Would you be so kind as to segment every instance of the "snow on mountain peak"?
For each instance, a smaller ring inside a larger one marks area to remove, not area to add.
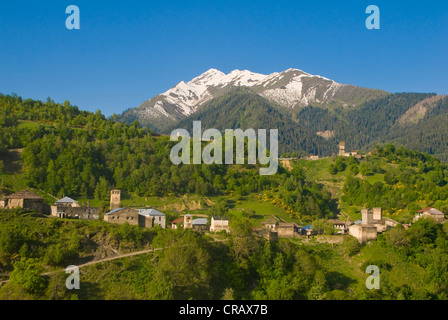
[[[332,82],[331,87],[326,90],[324,97],[331,96],[337,88],[337,83],[324,77],[312,75],[298,69],[291,68],[277,74],[277,72],[267,75],[252,72],[248,70],[240,70],[236,69],[227,74],[212,68],[186,83],[182,81],[171,89],[160,95],[165,101],[171,105],[177,106],[184,115],[188,115],[194,112],[199,105],[215,97],[216,90],[228,87],[236,87],[240,86],[255,87],[256,92],[268,99],[272,100],[285,106],[292,107],[298,103],[305,104],[312,102],[316,99],[316,86],[311,87],[304,85],[303,78],[320,78],[324,80],[328,80]],[[162,106],[159,102],[158,107]]]

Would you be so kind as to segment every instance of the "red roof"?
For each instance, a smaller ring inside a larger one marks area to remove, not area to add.
[[[184,221],[184,217],[181,217],[171,222],[172,223],[177,224],[179,222],[183,222]]]
[[[434,207],[429,207],[425,208],[416,212],[420,213],[423,213],[433,208]]]

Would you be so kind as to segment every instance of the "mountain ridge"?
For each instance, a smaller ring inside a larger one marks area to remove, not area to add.
[[[166,125],[181,120],[194,113],[200,106],[214,98],[221,96],[236,87],[250,87],[257,94],[288,109],[296,107],[302,107],[312,104],[327,105],[333,103],[344,105],[356,104],[374,97],[385,95],[385,91],[375,89],[363,88],[348,84],[342,84],[319,75],[313,75],[299,69],[291,68],[279,73],[275,72],[267,75],[252,72],[248,70],[234,70],[227,74],[212,68],[188,82],[182,81],[172,88],[147,100],[136,108],[127,110],[117,118],[122,122],[132,123],[134,120],[157,131],[163,131]]]
[[[201,120],[204,128],[233,129],[239,128],[243,129],[252,128],[279,129],[280,153],[327,156],[337,153],[337,144],[343,140],[351,150],[367,150],[380,143],[396,143],[412,149],[433,154],[444,160],[448,160],[448,130],[444,129],[443,120],[448,118],[448,97],[431,93],[389,93],[383,90],[364,88],[348,84],[341,84],[327,78],[310,74],[298,69],[291,68],[282,72],[265,75],[252,72],[248,70],[235,70],[227,74],[215,69],[210,69],[188,82],[182,81],[169,90],[146,101],[137,108],[127,110],[116,118],[122,122],[131,123],[137,120],[141,126],[146,126],[161,134],[168,134],[175,128],[190,129],[192,121]]]

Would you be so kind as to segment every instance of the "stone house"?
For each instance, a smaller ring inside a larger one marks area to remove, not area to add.
[[[349,227],[349,234],[357,238],[360,243],[363,243],[377,238],[377,234],[383,232],[392,227],[396,226],[399,223],[391,219],[382,220],[382,208],[377,207],[372,209],[362,209],[362,219],[361,223],[357,223]]]
[[[229,225],[229,218],[227,217],[222,218],[222,219],[216,216],[212,216],[211,220],[210,231],[214,232],[218,232],[222,230],[224,230],[228,233],[230,232]]]
[[[309,226],[302,227],[300,230],[300,234],[309,237],[313,235],[316,235],[317,233],[316,231],[312,229],[312,225],[307,225]]]
[[[86,206],[85,205],[81,207],[76,207],[64,206],[60,207],[56,206],[51,206],[52,215],[61,218],[66,218],[86,220],[96,220],[100,219],[100,208],[96,207],[90,207],[90,205]]]
[[[272,232],[276,232],[278,238],[287,237],[293,237],[297,236],[301,234],[301,227],[295,223],[292,223],[280,222],[273,218],[270,218],[261,223],[264,228]]]
[[[444,213],[437,209],[432,207],[430,207],[417,211],[417,215],[415,216],[413,220],[414,222],[423,217],[430,217],[434,219],[437,222],[441,223],[445,221],[445,217]]]
[[[139,215],[138,211],[137,209],[127,208],[118,208],[109,212],[104,215],[104,221],[111,222],[109,223],[123,224],[127,222],[131,225],[145,225],[144,217]]]
[[[65,197],[59,200],[54,203],[54,206],[63,207],[80,207],[78,201],[74,200],[69,197]]]
[[[166,216],[162,213],[154,209],[143,209],[123,208],[119,208],[109,212],[104,215],[104,220],[111,223],[123,224],[127,222],[132,225],[137,225],[144,228],[151,228],[157,225],[162,226],[160,227],[165,228],[166,220]]]
[[[196,231],[207,231],[209,230],[208,221],[206,218],[199,218],[192,220],[192,229]]]
[[[138,209],[140,215],[145,217],[145,226],[143,227],[155,227],[153,226],[158,225],[162,228],[166,228],[166,215],[157,210],[153,209]]]
[[[377,230],[376,226],[372,225],[362,224],[356,224],[358,225],[353,225],[349,227],[349,234],[357,238],[360,243],[364,243],[371,240],[375,240],[377,237]]]
[[[350,157],[352,156],[358,159],[361,159],[362,157],[363,156],[356,151],[352,151],[346,152],[346,149],[345,142],[341,141],[339,144],[339,148],[338,155],[341,156],[346,157]]]
[[[267,229],[271,230],[275,230],[276,227],[278,222],[277,220],[273,218],[270,218],[266,220],[262,222],[261,221],[261,226],[262,225]]]
[[[173,221],[171,221],[171,228],[173,229],[177,229],[179,224],[181,225],[181,228],[183,228],[184,217],[182,215],[180,218],[176,219]]]
[[[67,218],[87,220],[98,220],[100,217],[100,209],[97,207],[90,207],[90,202],[88,202],[87,207],[84,203],[80,207],[78,201],[72,199],[68,197],[64,197],[54,203],[51,207],[51,215],[60,218]]]
[[[294,237],[300,235],[300,226],[295,223],[291,223],[279,222],[274,230],[277,231],[278,235],[279,238],[286,237]]]
[[[346,234],[348,233],[348,229],[351,224],[351,223],[347,221],[343,221],[336,219],[329,219],[329,221],[333,223],[333,225],[336,230],[338,234]]]
[[[50,208],[45,202],[43,198],[36,194],[27,190],[23,190],[16,193],[3,197],[0,202],[0,209],[11,209],[20,208],[29,210],[33,210],[40,213],[46,213],[46,214],[50,213]]]

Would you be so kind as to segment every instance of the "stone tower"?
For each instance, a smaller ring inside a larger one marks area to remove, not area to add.
[[[184,216],[184,229],[191,228],[192,228],[192,216],[189,214],[188,214]]]
[[[339,144],[339,151],[338,155],[343,156],[345,153],[345,142],[343,141],[342,140]]]
[[[110,209],[111,211],[116,209],[120,207],[121,197],[121,191],[119,190],[111,190],[110,203]]]
[[[362,224],[367,225],[369,225],[373,223],[373,213],[371,209],[362,209]]]
[[[377,207],[373,208],[373,220],[382,220],[382,208],[380,207]]]

